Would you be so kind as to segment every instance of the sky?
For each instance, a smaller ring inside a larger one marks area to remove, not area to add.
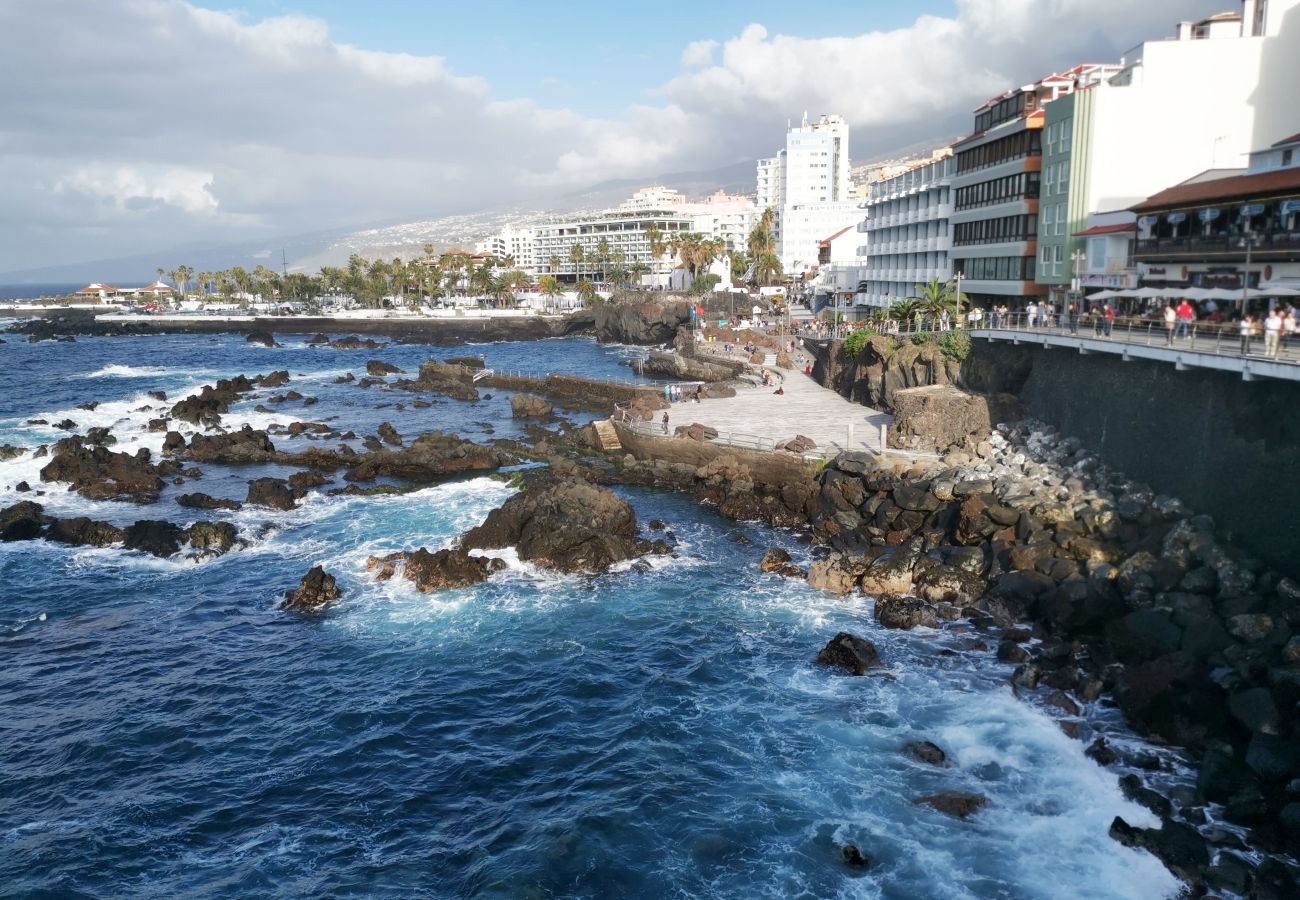
[[[659,0],[653,3],[419,2],[412,0],[245,0],[237,5],[211,0],[0,0],[0,272],[175,248],[206,246],[364,224],[409,221],[503,205],[537,208],[604,180],[652,178],[656,173],[707,170],[771,154],[782,145],[786,120],[835,111],[849,119],[854,159],[969,129],[972,108],[995,93],[1077,63],[1114,61],[1142,40],[1169,37],[1176,21],[1235,6],[1234,0],[828,0],[816,3]]]

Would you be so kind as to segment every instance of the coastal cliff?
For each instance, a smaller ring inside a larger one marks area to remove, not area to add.
[[[595,308],[594,327],[597,340],[602,343],[618,343],[640,345],[663,345],[673,340],[678,328],[689,323],[691,304],[688,300],[661,298],[645,295],[633,295],[628,298],[601,304]]]

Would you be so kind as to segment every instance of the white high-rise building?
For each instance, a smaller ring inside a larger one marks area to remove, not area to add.
[[[475,245],[475,252],[493,256],[500,260],[509,259],[513,261],[513,266],[531,274],[535,269],[534,248],[534,229],[530,227],[519,227],[509,225],[499,233],[486,238]]]
[[[785,147],[776,156],[758,161],[756,176],[757,209],[760,213],[770,207],[776,212],[779,254],[785,269],[807,268],[816,264],[820,242],[858,218],[852,211],[849,148],[849,125],[839,115],[824,115],[811,124],[805,114],[801,124],[788,129]]]

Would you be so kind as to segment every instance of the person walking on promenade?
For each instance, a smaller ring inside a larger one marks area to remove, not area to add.
[[[1195,310],[1189,300],[1183,299],[1177,308],[1176,312],[1177,324],[1175,335],[1176,338],[1188,338],[1190,325],[1195,320]]]
[[[1269,313],[1264,322],[1264,351],[1266,356],[1270,358],[1277,358],[1283,325],[1282,319],[1278,311],[1275,307]]]
[[[1105,338],[1110,338],[1116,315],[1114,305],[1106,304],[1103,315],[1103,330]]]
[[[1295,309],[1289,306],[1282,314],[1282,330],[1280,340],[1281,349],[1284,354],[1287,350],[1290,342],[1297,332],[1297,325]]]
[[[1240,322],[1238,327],[1240,338],[1240,351],[1243,356],[1250,354],[1250,345],[1255,329],[1255,322],[1252,315],[1246,314]]]
[[[1094,305],[1090,310],[1095,336],[1100,336],[1102,332],[1102,312],[1100,306]]]
[[[1027,327],[1033,329],[1036,325],[1039,308],[1036,302],[1031,301],[1026,308]]]
[[[662,431],[667,436],[669,428],[669,412],[665,409],[661,421]]]
[[[1075,302],[1071,302],[1067,309],[1067,313],[1069,328],[1071,334],[1078,334],[1079,305]]]
[[[1174,335],[1177,318],[1177,313],[1172,305],[1166,305],[1163,312],[1164,326],[1166,330],[1166,345],[1172,345],[1174,340]]]

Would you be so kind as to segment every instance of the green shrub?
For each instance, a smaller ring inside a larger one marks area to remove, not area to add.
[[[970,338],[966,332],[958,330],[953,330],[940,334],[937,343],[944,355],[959,361],[963,361],[969,356],[971,348]]]
[[[842,345],[842,355],[847,360],[854,360],[862,351],[868,340],[875,333],[871,329],[863,328],[854,331],[847,336]]]
[[[925,332],[919,332],[911,335],[911,342],[915,345],[920,346],[929,343],[930,335]]]

